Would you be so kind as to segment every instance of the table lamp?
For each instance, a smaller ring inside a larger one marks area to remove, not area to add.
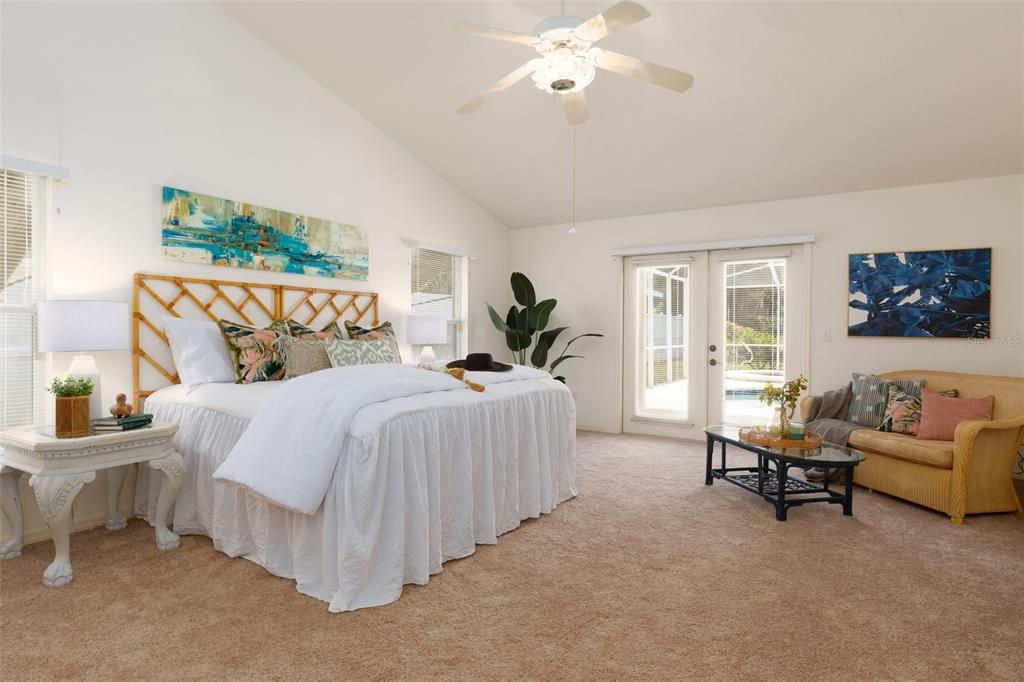
[[[407,338],[409,344],[422,346],[419,362],[432,362],[436,359],[431,345],[448,344],[448,326],[447,319],[439,316],[418,315],[408,317]]]
[[[90,400],[90,419],[106,417],[102,401],[99,370],[92,356],[87,352],[130,350],[130,312],[128,304],[114,301],[79,300],[55,300],[40,303],[38,313],[38,348],[40,352],[78,352],[66,373],[70,376],[93,379],[94,388]]]

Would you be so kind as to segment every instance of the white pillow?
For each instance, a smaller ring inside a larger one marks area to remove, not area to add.
[[[219,327],[215,322],[191,320],[174,317],[164,317],[164,329],[169,341],[172,357],[181,382],[188,392],[201,385],[208,383],[232,383],[236,381],[235,365],[229,354]]]

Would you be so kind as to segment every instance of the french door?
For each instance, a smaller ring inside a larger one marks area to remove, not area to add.
[[[803,246],[780,248],[707,251],[626,258],[624,286],[623,429],[628,432],[703,438],[702,429],[709,424],[747,425],[771,422],[772,410],[757,400],[766,383],[778,384],[806,372],[805,364],[807,299],[804,278]]]

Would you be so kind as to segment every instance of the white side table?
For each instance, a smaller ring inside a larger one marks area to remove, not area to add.
[[[69,542],[72,503],[83,486],[94,480],[96,470],[108,470],[108,515],[106,524],[107,530],[121,530],[127,523],[118,510],[118,501],[128,464],[145,462],[163,474],[158,500],[155,527],[156,543],[159,550],[175,549],[180,538],[167,527],[167,519],[184,480],[185,464],[182,456],[173,449],[172,438],[177,429],[176,425],[155,423],[147,427],[125,432],[104,433],[78,438],[59,439],[54,436],[52,427],[30,427],[0,432],[0,508],[13,529],[12,539],[0,546],[0,559],[12,559],[20,556],[23,543],[23,518],[17,483],[24,472],[32,475],[29,480],[43,517],[49,526],[55,548],[55,559],[44,572],[43,583],[48,587],[60,587],[73,580]]]

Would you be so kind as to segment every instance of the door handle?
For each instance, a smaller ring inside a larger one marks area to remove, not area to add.
[[[709,365],[714,366],[718,364],[716,359],[713,358],[709,360]]]

